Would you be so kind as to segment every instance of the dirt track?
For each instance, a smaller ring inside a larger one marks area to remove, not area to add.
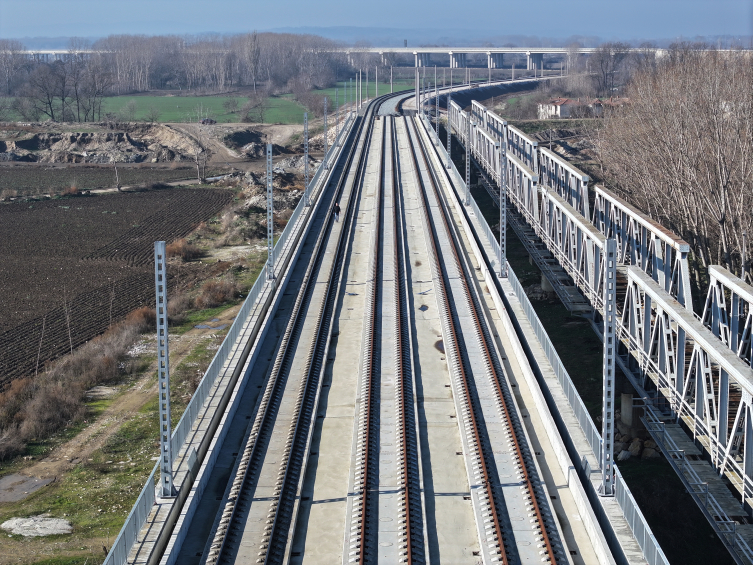
[[[156,381],[154,377],[157,368],[155,361],[145,372],[143,377],[129,388],[118,395],[115,401],[90,425],[75,437],[55,449],[45,458],[31,464],[20,472],[21,475],[43,479],[59,477],[87,458],[96,450],[101,448],[113,434],[119,430],[120,425],[131,419],[156,393]],[[215,330],[193,328],[181,336],[170,336],[170,364],[176,368],[202,340],[208,339],[214,335]],[[231,323],[240,308],[238,304],[219,315],[217,324]]]

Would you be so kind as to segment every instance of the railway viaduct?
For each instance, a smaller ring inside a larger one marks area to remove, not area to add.
[[[462,109],[452,98],[459,87],[383,95],[352,109],[275,246],[270,224],[270,257],[178,425],[169,426],[167,340],[160,375],[162,454],[107,558],[106,564],[341,563],[668,564],[613,460],[616,366],[627,375],[638,394],[622,400],[642,408],[642,421],[737,563],[753,564],[749,519],[753,456],[746,439],[753,434],[751,348],[753,288],[720,267],[711,267],[712,282],[702,317],[692,314],[686,243],[602,187],[590,185],[588,176],[478,103]],[[599,426],[591,418],[506,257],[506,229],[493,230],[469,191],[470,167],[476,167],[497,208],[499,225],[513,228],[568,309],[588,319],[604,341],[603,406]],[[466,150],[465,171],[459,171],[448,152],[451,134]],[[440,107],[449,133],[442,140],[426,109]],[[165,267],[157,245],[155,272],[157,288]],[[167,336],[166,321],[157,330]]]

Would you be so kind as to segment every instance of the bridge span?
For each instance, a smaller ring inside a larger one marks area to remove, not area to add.
[[[164,498],[160,460],[106,559],[106,564],[351,563],[657,564],[667,562],[617,470],[609,465],[611,491],[599,496],[603,464],[601,439],[512,270],[506,267],[497,239],[470,195],[426,116],[385,111],[395,107],[395,95],[386,95],[352,114],[313,180],[309,205],[302,200],[276,244],[274,258],[261,274],[172,437],[174,493]]]

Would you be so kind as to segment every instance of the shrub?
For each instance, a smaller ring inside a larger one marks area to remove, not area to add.
[[[28,377],[11,381],[0,395],[0,462],[24,451],[26,443],[33,439],[43,439],[82,419],[86,413],[84,401],[85,391],[96,385],[116,381],[129,372],[129,366],[126,354],[141,332],[155,328],[156,314],[154,308],[142,307],[130,313],[125,320],[58,361],[37,377]]]
[[[19,434],[18,427],[14,425],[4,430],[0,435],[0,462],[11,458],[23,452],[25,448],[25,445]]]
[[[135,310],[128,314],[125,321],[126,325],[132,325],[138,333],[141,333],[156,328],[156,313],[155,309],[145,306]]]
[[[198,247],[190,243],[185,239],[179,239],[166,246],[167,257],[179,257],[184,261],[191,261],[200,258],[203,254],[202,250]]]
[[[182,324],[185,320],[185,313],[190,308],[191,304],[190,298],[185,294],[177,294],[177,295],[168,299],[168,320],[170,324]]]
[[[81,401],[83,390],[78,386],[73,386],[69,383],[50,383],[40,387],[34,397],[25,407],[25,417],[19,431],[20,439],[27,441],[36,438],[44,437],[61,430],[69,423],[76,422],[82,419],[85,414],[85,407]]]
[[[216,307],[236,297],[238,291],[236,283],[226,279],[221,280],[212,280],[208,281],[203,285],[200,294],[194,299],[194,306],[198,309],[211,308]]]

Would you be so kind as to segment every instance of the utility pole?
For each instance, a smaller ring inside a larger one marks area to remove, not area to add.
[[[391,64],[390,69],[390,93],[394,93],[393,80],[393,68]]]
[[[499,274],[500,278],[508,278],[508,268],[506,258],[506,204],[507,182],[506,136],[504,133],[505,128],[503,125],[503,141],[495,144],[499,157],[499,167],[500,221],[499,256],[499,261],[500,269]]]
[[[324,155],[323,162],[324,170],[327,170],[328,166],[327,160],[328,146],[328,136],[327,117],[328,101],[326,96],[324,99]]]
[[[176,495],[173,483],[173,458],[171,438],[171,415],[169,369],[168,323],[167,304],[166,249],[165,241],[158,241],[154,243],[155,257],[156,320],[157,324],[158,358],[158,378],[160,437],[160,459],[161,477],[159,493],[162,498],[172,498]]]
[[[272,143],[267,143],[266,147],[267,183],[267,236],[268,250],[267,273],[267,280],[271,281],[274,280],[274,244],[273,221],[273,188],[272,149]]]
[[[438,89],[436,77],[436,65],[435,68],[435,82],[434,86],[435,102],[435,127],[437,135],[439,134],[439,108]]]
[[[465,179],[466,183],[465,196],[465,206],[470,206],[470,174],[471,170],[470,159],[470,155],[471,135],[472,129],[475,125],[470,118],[470,114],[469,113],[467,122],[466,143],[465,142],[466,150],[466,171]]]
[[[375,98],[378,98],[379,94],[378,93],[378,66],[375,66]]]
[[[339,135],[339,107],[338,88],[336,84],[336,142],[337,144],[337,139]]]
[[[451,168],[451,125],[450,121],[451,109],[451,93],[448,93],[447,98],[447,131],[446,129],[447,136],[447,161],[446,166],[449,171]]]
[[[425,67],[422,67],[421,78],[421,91],[422,95],[421,112],[423,114],[425,114],[425,100],[426,96],[425,83]]]
[[[420,109],[420,103],[419,80],[419,69],[417,66],[415,69],[415,91],[416,111],[417,116]]]
[[[349,80],[350,83],[349,88],[349,116],[352,111],[353,93],[353,81],[352,76]]]
[[[616,301],[616,281],[617,247],[615,239],[609,237],[606,241],[605,282],[603,300],[604,307],[603,314],[604,321],[603,342],[603,392],[601,460],[602,482],[599,494],[603,496],[614,496],[613,450],[614,446],[614,423],[615,361],[617,344],[615,340],[617,318]]]
[[[513,62],[512,67],[512,71],[511,80],[514,81],[515,79],[515,66]]]
[[[309,148],[308,125],[307,111],[304,114],[304,206],[310,206],[309,181]]]

